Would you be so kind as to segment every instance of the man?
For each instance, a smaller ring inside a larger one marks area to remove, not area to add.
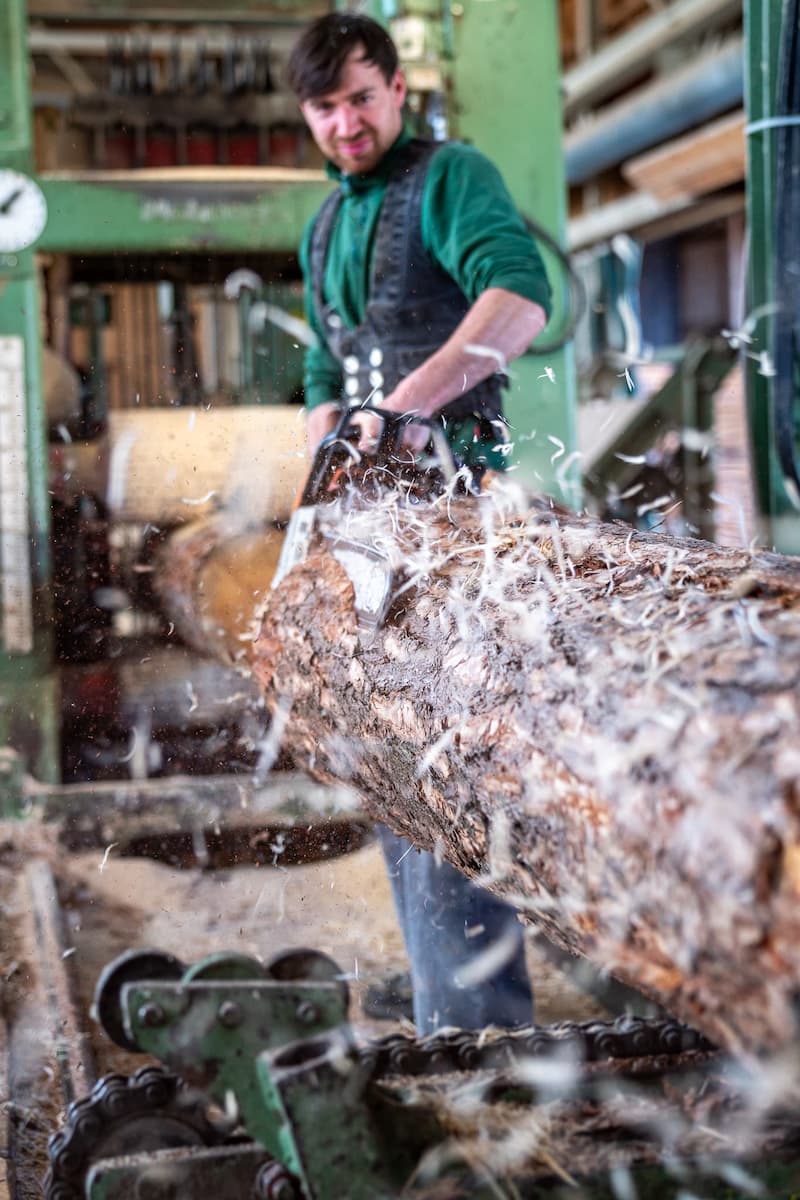
[[[407,88],[394,44],[379,23],[355,14],[331,14],[315,21],[303,32],[289,60],[289,81],[312,135],[328,161],[328,174],[340,184],[309,227],[301,248],[307,317],[319,340],[306,354],[305,387],[310,451],[334,427],[343,405],[368,402],[397,413],[413,413],[439,421],[459,460],[477,471],[505,464],[499,369],[523,352],[546,324],[551,292],[539,254],[494,165],[471,147],[412,139],[402,123]],[[420,1034],[446,1024],[476,1029],[490,1023],[512,1026],[530,1022],[534,1014],[521,930],[512,909],[471,884],[457,872],[384,830],[380,832],[411,963],[415,1019]]]

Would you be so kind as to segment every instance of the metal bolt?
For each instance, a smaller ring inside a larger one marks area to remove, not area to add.
[[[298,1006],[296,1010],[296,1016],[297,1020],[304,1024],[312,1024],[319,1020],[319,1013],[317,1008],[311,1001],[302,1001]]]
[[[236,1002],[228,1000],[224,1002],[220,1007],[218,1014],[218,1019],[221,1024],[227,1028],[234,1028],[241,1024],[243,1016],[240,1006]]]
[[[166,1023],[166,1015],[160,1005],[154,1002],[147,1002],[141,1006],[138,1012],[138,1020],[147,1027],[154,1028],[162,1026]]]

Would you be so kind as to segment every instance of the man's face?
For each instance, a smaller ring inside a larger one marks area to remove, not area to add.
[[[400,70],[388,84],[378,66],[364,61],[362,50],[356,49],[346,61],[337,87],[334,91],[302,102],[301,110],[315,141],[325,156],[347,174],[365,173],[373,169],[398,137],[402,128],[402,109],[406,94],[406,82]]]

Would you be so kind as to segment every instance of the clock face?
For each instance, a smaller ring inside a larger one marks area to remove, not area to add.
[[[45,227],[47,219],[47,207],[45,198],[38,184],[30,177],[11,169],[0,169],[0,252],[16,252],[28,248],[39,238]]]

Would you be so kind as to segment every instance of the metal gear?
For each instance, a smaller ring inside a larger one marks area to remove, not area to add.
[[[85,1200],[85,1181],[91,1166],[102,1159],[126,1154],[181,1147],[208,1147],[222,1144],[230,1138],[230,1125],[214,1122],[208,1115],[206,1099],[196,1091],[185,1086],[178,1076],[158,1066],[145,1066],[130,1077],[119,1074],[105,1076],[97,1082],[89,1095],[73,1102],[68,1108],[64,1127],[50,1137],[48,1144],[49,1166],[44,1182],[44,1200]]]

